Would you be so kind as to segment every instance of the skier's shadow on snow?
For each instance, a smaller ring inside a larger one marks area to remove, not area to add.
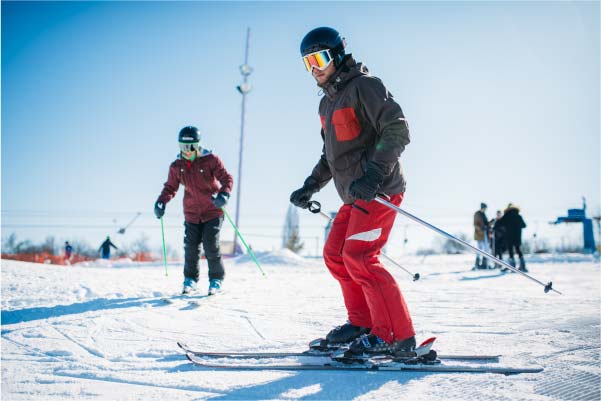
[[[50,307],[34,307],[8,311],[2,310],[1,315],[2,326],[13,324],[69,315],[78,314],[93,311],[111,309],[117,309],[137,307],[141,307],[146,305],[155,306],[159,306],[164,305],[164,301],[160,299],[138,298],[120,298],[116,299],[99,298],[90,301],[68,305],[58,305]]]
[[[361,371],[357,372],[339,371],[303,371],[299,372],[292,372],[292,375],[264,383],[223,391],[220,396],[211,397],[211,401],[220,400],[242,400],[259,399],[263,400],[278,399],[320,400],[349,400],[379,389],[393,381],[401,385],[405,384],[411,381],[433,373],[427,372],[369,372]],[[198,367],[187,363],[176,368],[178,371],[183,370],[188,371],[192,370],[209,372],[214,370],[207,368]],[[300,392],[306,394],[298,397],[292,396],[293,392]],[[205,387],[206,391],[219,392]],[[227,371],[225,368],[218,371]],[[286,374],[291,372],[278,372]],[[237,370],[228,370],[234,372]]]

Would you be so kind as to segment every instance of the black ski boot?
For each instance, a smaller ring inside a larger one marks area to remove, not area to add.
[[[411,337],[404,340],[387,343],[379,337],[373,334],[364,335],[352,342],[348,350],[350,354],[357,356],[377,356],[384,355],[384,356],[414,352],[416,345],[415,337]]]
[[[412,352],[415,350],[416,346],[416,341],[414,336],[411,337],[401,341],[396,341],[394,344],[394,352],[397,353],[403,352],[404,353],[408,352]]]
[[[353,341],[347,350],[340,350],[332,352],[332,359],[345,363],[363,363],[368,359],[382,357],[391,358],[412,359],[415,357],[414,352],[416,345],[415,337],[411,337],[404,340],[387,343],[379,337],[373,334],[365,334]]]
[[[516,267],[516,263],[514,258],[512,256],[508,261],[508,262],[512,267]]]
[[[349,343],[353,341],[362,335],[369,333],[371,329],[363,327],[352,325],[349,321],[343,325],[336,327],[329,332],[326,337],[326,340],[331,343]]]
[[[343,325],[338,326],[331,330],[327,335],[325,339],[316,339],[310,343],[310,349],[325,351],[340,348],[353,341],[362,335],[370,332],[371,328],[362,327],[353,325],[349,322],[348,322]]]
[[[476,259],[474,266],[472,267],[472,271],[474,271],[479,270],[481,265],[480,260],[480,256],[478,255],[477,254]]]
[[[519,270],[523,272],[528,272],[525,265],[525,261],[523,257],[520,257],[519,260]]]

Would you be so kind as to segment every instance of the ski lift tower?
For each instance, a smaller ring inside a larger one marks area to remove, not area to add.
[[[586,200],[583,196],[583,205],[582,209],[568,209],[568,217],[558,217],[556,221],[550,223],[556,225],[562,223],[583,223],[583,234],[584,244],[583,249],[584,253],[594,253],[596,250],[593,228],[592,219],[586,217]]]
[[[236,202],[236,210],[235,223],[236,227],[239,227],[241,188],[242,178],[243,145],[244,139],[245,111],[246,96],[252,89],[252,85],[248,82],[248,78],[253,70],[248,64],[249,43],[250,37],[250,28],[247,28],[245,55],[244,64],[239,67],[243,80],[243,81],[240,85],[236,87],[239,92],[242,96],[241,115],[241,127],[240,134],[239,155],[238,176]],[[234,233],[233,252],[234,255],[241,253],[236,233]]]
[[[598,237],[597,237],[601,242],[601,215],[597,215],[592,218],[596,221],[598,230]],[[597,252],[601,253],[601,245],[597,245]]]

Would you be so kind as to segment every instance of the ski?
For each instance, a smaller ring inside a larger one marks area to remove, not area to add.
[[[456,373],[491,373],[508,375],[524,373],[538,373],[543,371],[543,367],[526,367],[522,368],[490,366],[484,365],[477,366],[461,365],[453,365],[442,363],[434,364],[413,364],[401,362],[373,362],[367,361],[362,364],[348,364],[332,361],[321,363],[273,364],[227,364],[215,363],[191,353],[187,351],[186,356],[194,365],[205,368],[211,369],[234,370],[259,371],[275,370],[280,371],[372,371],[419,372]]]
[[[170,305],[179,304],[184,302],[190,306],[196,307],[200,306],[201,302],[208,297],[207,295],[199,296],[180,295],[172,297],[165,297],[161,299],[166,305]]]
[[[208,352],[195,350],[182,342],[177,342],[177,345],[184,351],[199,357],[249,359],[272,358],[305,357],[329,357],[334,349],[330,351],[309,350],[301,352]],[[501,355],[446,355],[442,354],[438,355],[438,359],[472,361],[498,361]]]
[[[166,304],[169,305],[177,303],[179,301],[186,301],[188,305],[193,306],[200,306],[202,302],[223,295],[224,291],[221,291],[213,295],[203,294],[202,295],[198,292],[187,294],[179,294],[169,297],[164,297],[160,299]]]

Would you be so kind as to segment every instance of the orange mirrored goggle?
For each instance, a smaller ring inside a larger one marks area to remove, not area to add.
[[[320,69],[318,70],[323,70],[328,67],[333,60],[328,49],[323,50],[309,54],[303,57],[304,64],[308,72],[311,72],[314,67]]]

